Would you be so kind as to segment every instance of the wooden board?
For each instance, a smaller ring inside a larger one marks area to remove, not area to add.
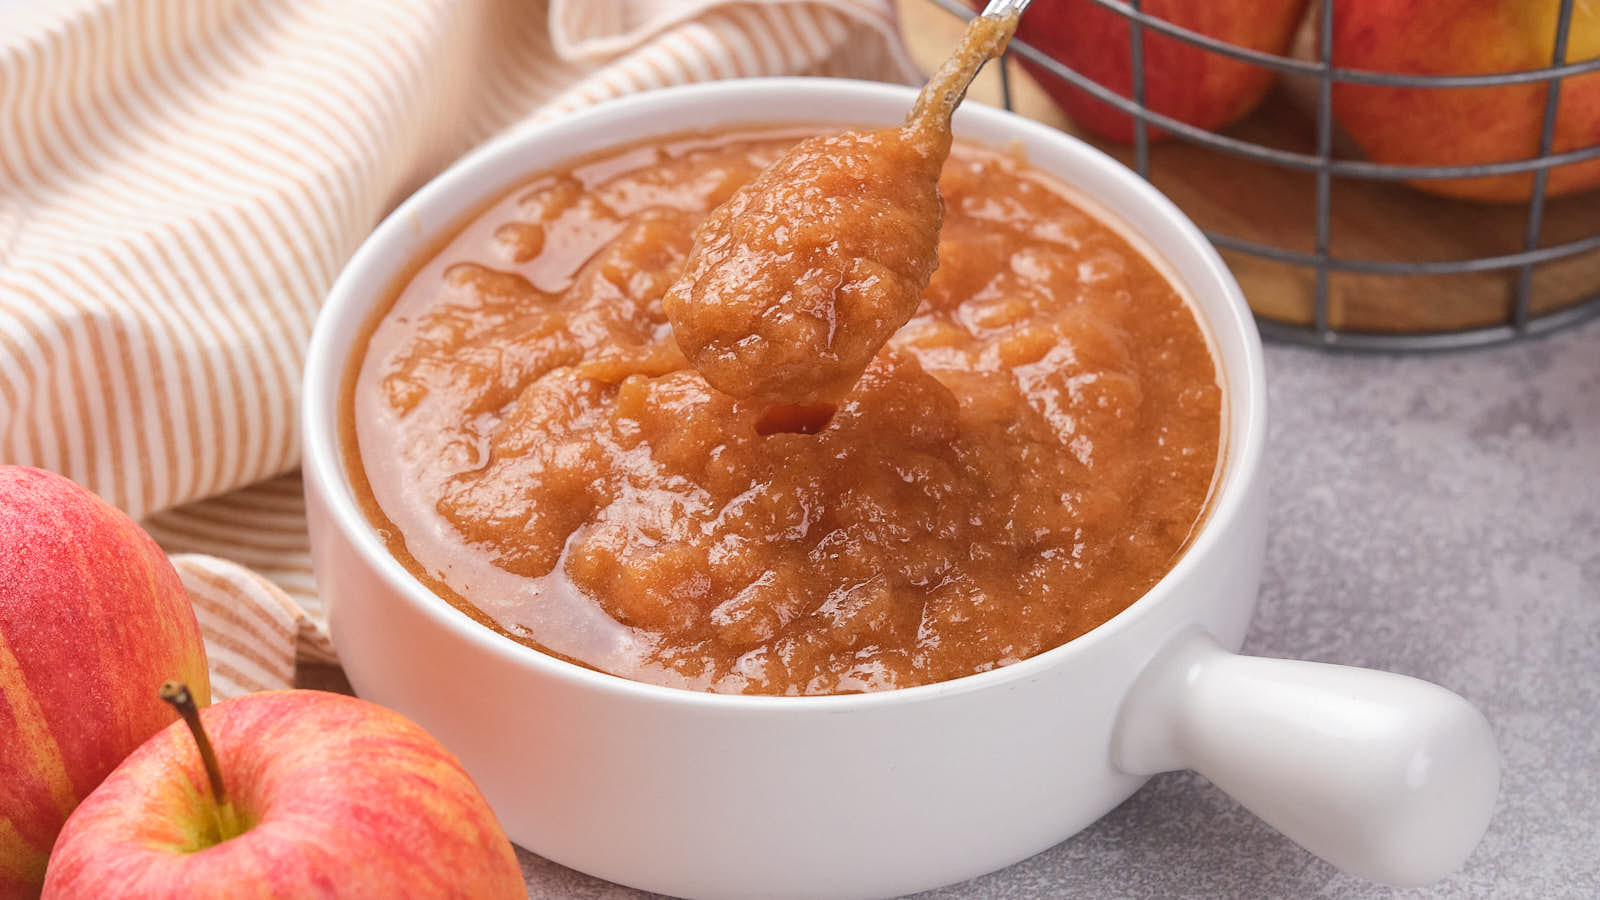
[[[1527,206],[1482,204],[1434,197],[1398,184],[1335,178],[1331,187],[1330,253],[1335,257],[1403,261],[1459,260],[1521,252],[1527,223]],[[1309,254],[1315,250],[1315,177],[1171,139],[1151,147],[1151,180],[1204,229]],[[1516,269],[1481,273],[1425,276],[1376,275],[1335,272],[1330,277],[1330,325],[1337,329],[1385,332],[1429,332],[1507,323],[1518,276]],[[1264,316],[1298,325],[1312,322],[1315,283],[1312,269],[1239,253],[1223,252],[1253,307]],[[1314,83],[1309,79],[1284,79],[1257,112],[1226,131],[1231,137],[1305,154],[1315,152]],[[1600,252],[1591,252],[1535,267],[1530,305],[1534,314],[1556,310],[1600,291]],[[927,0],[897,0],[905,39],[919,65],[930,70],[954,44],[963,22]],[[1600,233],[1600,192],[1552,200],[1545,209],[1540,246],[1551,246]],[[1015,110],[1084,138],[1131,166],[1132,148],[1102,142],[1078,132],[1015,61],[1011,70]],[[969,99],[1000,106],[999,77],[991,65],[969,92]],[[1360,158],[1347,141],[1335,140],[1336,158]]]

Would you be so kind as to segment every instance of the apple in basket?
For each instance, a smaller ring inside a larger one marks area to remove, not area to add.
[[[353,697],[320,691],[294,690],[249,694],[197,711],[181,685],[172,682],[159,690],[185,717],[143,744],[80,805],[67,822],[51,855],[44,898],[407,897],[524,898],[527,890],[512,848],[480,792],[455,758],[420,727],[391,710]]]
[[[1276,77],[1274,71],[1217,54],[1144,28],[1143,41],[1146,104],[1155,111],[1203,129],[1214,130],[1238,120],[1257,107]],[[1016,37],[1054,57],[1076,71],[1123,96],[1132,97],[1130,20],[1090,0],[1058,0],[1033,4],[1020,19]],[[1306,6],[1306,0],[1235,0],[1226,4],[1187,0],[1145,0],[1140,9],[1148,15],[1237,46],[1281,55],[1288,50]],[[1133,139],[1133,118],[1023,58],[1022,63],[1076,124],[1101,137],[1125,143]],[[1162,133],[1152,128],[1152,138]]]
[[[126,755],[177,718],[155,693],[165,678],[182,677],[192,684],[199,703],[209,699],[205,651],[193,610],[176,572],[153,540],[125,514],[65,477],[33,468],[0,465],[0,900],[37,895],[53,842],[69,813]]]
[[[1430,75],[1483,74],[1543,68],[1552,62],[1559,4],[1553,0],[1334,0],[1332,46],[1335,66],[1386,72]],[[1333,97],[1335,118],[1369,158],[1384,163],[1419,165],[1463,165],[1511,161],[1537,156],[1547,96],[1547,81],[1511,85],[1444,89],[1337,83]],[[1600,71],[1561,79],[1552,148],[1556,153],[1600,145]],[[1522,173],[1479,178],[1411,181],[1412,186],[1443,195],[1499,202],[1519,202],[1529,197],[1534,175]],[[1574,3],[1565,59],[1573,63],[1600,57],[1600,3]],[[1551,197],[1600,187],[1600,158],[1550,169],[1546,191]]]

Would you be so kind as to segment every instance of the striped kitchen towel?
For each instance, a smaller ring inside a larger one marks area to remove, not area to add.
[[[333,659],[309,563],[297,466],[296,400],[304,350],[318,305],[342,264],[386,210],[455,157],[515,122],[550,117],[618,95],[679,83],[740,76],[822,73],[907,82],[919,77],[899,43],[889,0],[60,0],[0,0],[0,459],[65,473],[141,520],[172,555],[206,632],[218,698],[289,683],[296,658]]]

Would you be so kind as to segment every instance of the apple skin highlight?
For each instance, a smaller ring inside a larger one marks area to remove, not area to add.
[[[1558,3],[1527,0],[1438,0],[1423,3],[1400,0],[1335,0],[1332,39],[1333,62],[1337,67],[1426,75],[1486,74],[1543,68],[1552,62]],[[1336,120],[1371,160],[1393,164],[1451,166],[1513,161],[1537,156],[1547,95],[1547,81],[1505,86],[1440,89],[1339,83],[1334,86],[1333,107]],[[1551,151],[1558,153],[1600,144],[1600,72],[1563,78]],[[1494,202],[1522,202],[1530,196],[1534,176],[1528,173],[1461,179],[1415,179],[1408,185],[1445,196]],[[1574,63],[1600,56],[1600,5],[1579,3],[1574,8],[1565,59]],[[1599,159],[1550,169],[1546,196],[1572,194],[1600,186]]]
[[[155,693],[162,681],[180,676],[190,684],[198,703],[210,702],[206,657],[195,615],[179,578],[156,543],[128,516],[65,477],[33,468],[0,465],[0,736],[0,856],[0,900],[37,896],[53,841],[70,812],[128,753],[178,717]]]
[[[1146,105],[1153,110],[1202,129],[1217,130],[1247,115],[1259,104],[1276,79],[1275,71],[1219,55],[1147,29],[1143,36]],[[1033,5],[1019,22],[1016,37],[1049,54],[1080,73],[1125,97],[1132,97],[1132,45],[1128,19],[1089,0],[1058,0]],[[1228,3],[1198,3],[1187,0],[1146,0],[1140,8],[1144,13],[1234,45],[1276,54],[1287,53],[1308,0],[1244,0]],[[1100,137],[1126,144],[1134,140],[1134,118],[1024,59],[1022,63],[1075,124]],[[1151,140],[1167,136],[1163,130],[1151,127]]]
[[[241,835],[218,843],[209,782],[193,738],[183,722],[176,722],[141,746],[82,803],[65,825],[52,855],[43,893],[45,898],[382,897],[523,898],[526,888],[513,849],[485,800],[458,761],[423,729],[393,711],[356,698],[318,691],[294,690],[249,694],[200,711],[200,719],[214,746],[229,797],[244,829]]]

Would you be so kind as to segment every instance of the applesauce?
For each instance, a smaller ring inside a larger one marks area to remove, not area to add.
[[[851,387],[887,341],[915,312],[936,266],[942,211],[937,182],[952,145],[951,115],[981,65],[1002,51],[1017,25],[1016,13],[1003,18],[977,17],[970,22],[959,48],[924,87],[902,127],[818,135],[802,140],[711,212],[699,226],[683,272],[663,300],[678,348],[713,386],[735,396],[793,403],[833,402]]]
[[[718,389],[737,396],[793,403],[837,400],[860,376],[891,335],[914,314],[935,267],[941,214],[937,180],[951,143],[948,129],[940,136],[898,129],[821,135],[802,141],[711,213],[700,226],[681,277],[669,288],[663,302],[676,343],[699,373]]]
[[[934,270],[913,312],[842,395],[826,403],[736,397],[711,386],[678,349],[662,300],[684,270],[698,224],[805,135],[805,131],[741,130],[627,146],[535,178],[475,217],[408,278],[375,328],[345,393],[347,464],[366,512],[391,552],[424,583],[481,623],[521,642],[582,665],[645,682],[721,692],[816,694],[879,690],[941,681],[1015,662],[1073,639],[1121,611],[1168,571],[1203,515],[1219,456],[1223,399],[1206,337],[1175,287],[1116,231],[1079,209],[1067,187],[1008,155],[957,143],[937,182],[945,210]]]

